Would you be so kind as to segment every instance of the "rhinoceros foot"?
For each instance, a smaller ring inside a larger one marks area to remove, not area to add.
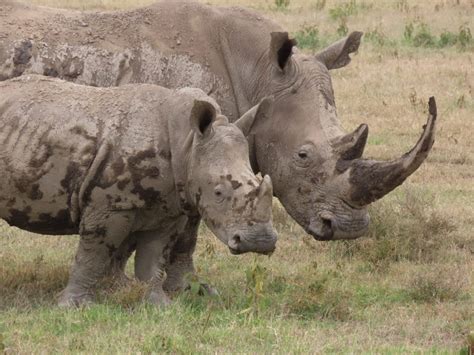
[[[199,295],[205,296],[203,295],[214,296],[219,296],[219,292],[218,292],[217,288],[214,287],[206,283],[200,283],[200,286]]]
[[[58,306],[62,308],[75,308],[83,306],[91,305],[93,302],[93,296],[89,293],[80,293],[80,294],[72,292],[67,289],[65,289],[60,296],[58,302]]]
[[[148,302],[158,307],[163,308],[168,306],[172,303],[171,299],[167,296],[165,292],[161,290],[152,290],[149,294],[148,298]]]

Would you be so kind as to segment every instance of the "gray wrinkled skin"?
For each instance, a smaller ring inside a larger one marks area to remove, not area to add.
[[[367,206],[401,184],[425,159],[434,141],[435,115],[431,115],[422,139],[412,151],[418,153],[409,160],[396,159],[388,163],[361,159],[368,132],[367,126],[363,125],[348,135],[340,128],[329,71],[349,65],[350,55],[358,49],[362,33],[354,32],[315,55],[300,54],[294,47],[296,43],[275,23],[253,12],[237,7],[221,8],[189,2],[171,1],[136,10],[104,13],[80,12],[31,7],[7,2],[2,8],[0,41],[0,79],[32,72],[60,77],[83,84],[99,86],[112,86],[132,82],[150,82],[173,88],[187,86],[199,87],[215,99],[232,122],[267,95],[275,98],[274,113],[256,121],[248,136],[252,168],[270,176],[273,182],[274,192],[290,215],[309,233],[319,240],[350,239],[357,238],[366,232],[369,221]],[[196,227],[190,226],[172,259],[181,260],[180,265],[188,265],[186,270],[192,270],[192,260],[184,262],[194,248]],[[130,248],[124,245],[116,263],[120,270],[123,266]]]
[[[136,277],[153,285],[148,299],[157,305],[170,302],[162,288],[166,278],[165,265],[169,262],[171,252],[183,231],[197,224],[201,216],[216,235],[235,254],[247,252],[270,253],[275,249],[276,238],[271,219],[272,185],[269,176],[260,181],[251,170],[247,142],[242,131],[249,127],[230,124],[215,102],[198,89],[183,89],[174,91],[152,85],[137,85],[114,88],[93,88],[35,75],[27,75],[0,83],[0,215],[10,224],[29,231],[47,234],[80,234],[80,242],[68,284],[61,297],[60,304],[65,306],[82,304],[91,301],[91,288],[108,269],[117,250],[128,237],[134,241],[137,250]],[[265,99],[261,104],[242,116],[245,122],[252,121],[272,104]]]

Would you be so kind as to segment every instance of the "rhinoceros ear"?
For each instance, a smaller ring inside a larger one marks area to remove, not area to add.
[[[200,137],[207,136],[211,130],[213,122],[216,120],[216,109],[212,104],[207,101],[199,100],[195,100],[191,112],[190,121],[191,127],[196,134]]]
[[[356,32],[351,33],[350,35],[338,41],[316,54],[316,59],[324,64],[329,70],[333,69],[337,69],[345,66],[350,63],[351,59],[349,55],[350,54],[357,51],[359,47],[361,38],[363,34],[362,32]]]
[[[254,125],[258,120],[262,120],[266,118],[271,116],[273,111],[273,101],[274,103],[273,97],[265,97],[261,102],[252,108],[248,111],[240,118],[234,123],[239,129],[243,132],[244,136],[248,136],[251,130]]]
[[[297,45],[297,41],[294,39],[290,39],[287,32],[271,32],[270,54],[269,52],[271,63],[276,67],[283,71],[291,57],[292,53],[293,47]]]

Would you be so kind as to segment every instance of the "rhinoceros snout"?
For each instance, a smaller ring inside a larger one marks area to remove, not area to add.
[[[312,235],[316,240],[325,241],[333,239],[334,234],[333,225],[333,220],[330,218],[326,218],[320,217],[311,221],[308,227],[308,233]]]
[[[361,216],[354,217],[347,220],[339,219],[333,216],[327,215],[320,216],[311,219],[309,226],[307,228],[307,232],[317,240],[322,241],[346,239],[355,239],[360,237],[367,233],[370,218],[367,213],[362,213]]]
[[[273,253],[276,247],[277,235],[271,228],[262,228],[262,230],[251,231],[253,230],[245,231],[240,231],[235,233],[229,238],[228,245],[230,252],[235,255],[251,252],[267,255]]]

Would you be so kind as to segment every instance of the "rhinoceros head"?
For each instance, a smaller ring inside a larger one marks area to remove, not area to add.
[[[357,50],[362,33],[354,32],[346,38],[330,46],[316,55],[292,54],[292,49],[296,42],[288,38],[288,33],[272,33],[269,57],[271,69],[264,83],[275,96],[272,119],[259,119],[254,125],[253,131],[255,138],[253,142],[256,169],[272,177],[275,194],[281,201],[287,211],[304,229],[318,240],[347,239],[357,238],[366,232],[369,222],[367,207],[370,203],[380,198],[398,186],[419,167],[426,157],[434,141],[436,110],[434,99],[430,99],[429,118],[421,138],[412,150],[398,159],[386,162],[362,159],[362,155],[368,137],[368,127],[364,123],[352,133],[347,134],[341,129],[337,118],[332,84],[329,70],[342,67],[350,62],[349,54]]]
[[[273,192],[272,183],[269,176],[265,176],[261,181],[256,177],[250,166],[248,144],[243,133],[247,133],[256,117],[265,114],[271,104],[268,98],[244,115],[243,120],[248,124],[241,127],[228,121],[226,117],[217,113],[215,107],[207,101],[195,101],[191,116],[191,125],[194,131],[194,137],[188,175],[192,177],[189,183],[189,188],[194,202],[209,227],[219,239],[227,245],[233,254],[239,254],[252,251],[267,254],[274,251],[277,237],[272,225],[272,200]]]

